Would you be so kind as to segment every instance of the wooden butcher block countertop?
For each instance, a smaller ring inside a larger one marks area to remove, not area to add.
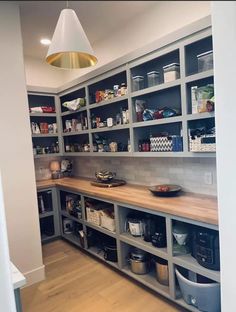
[[[112,188],[102,188],[90,185],[91,180],[79,178],[62,178],[64,179],[37,181],[37,188],[38,190],[50,187],[57,186],[92,196],[99,197],[120,203],[129,204],[134,206],[141,207],[165,213],[211,224],[218,225],[218,221],[217,198],[212,196],[208,196],[189,193],[183,193],[182,195],[175,197],[157,197],[152,195],[146,186],[127,184],[126,185]]]

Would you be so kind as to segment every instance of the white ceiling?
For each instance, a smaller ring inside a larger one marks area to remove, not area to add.
[[[107,36],[112,36],[117,29],[132,21],[133,18],[140,18],[140,23],[142,21],[139,15],[156,4],[155,1],[69,1],[69,7],[75,10],[92,46],[97,41],[102,40]],[[54,30],[61,10],[66,7],[66,1],[20,1],[20,9],[22,30],[24,54],[27,55],[38,58],[44,58],[47,52],[48,47],[45,47],[40,44],[40,39],[44,37],[51,38]]]

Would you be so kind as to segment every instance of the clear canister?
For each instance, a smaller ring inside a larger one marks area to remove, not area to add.
[[[136,76],[132,77],[132,87],[133,91],[137,91],[143,89],[144,87],[144,76]]]
[[[159,79],[160,77],[159,72],[155,71],[152,71],[147,73],[148,87],[151,87],[159,84],[160,83],[160,79]]]

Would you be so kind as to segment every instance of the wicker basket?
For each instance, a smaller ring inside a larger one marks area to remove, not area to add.
[[[103,213],[101,213],[101,226],[106,229],[111,230],[109,231],[115,232],[115,219],[110,217]]]
[[[210,134],[208,135],[203,135],[199,137],[194,137],[194,138],[190,136],[189,139],[189,143],[190,151],[193,152],[216,152],[215,134]]]
[[[87,221],[99,226],[101,225],[101,210],[99,209],[95,209],[90,207],[86,207]]]

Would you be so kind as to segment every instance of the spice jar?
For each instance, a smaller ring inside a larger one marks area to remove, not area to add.
[[[126,88],[126,83],[122,83],[121,85],[120,92],[121,96],[125,95],[126,94],[127,86]]]

